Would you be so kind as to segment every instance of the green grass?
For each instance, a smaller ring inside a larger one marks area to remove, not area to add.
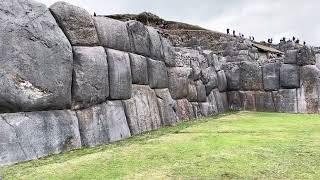
[[[213,118],[208,118],[197,121],[183,123],[175,127],[165,128],[113,144],[92,148],[87,148],[49,157],[12,166],[0,168],[0,172],[5,179],[137,179],[320,179],[320,115],[304,115],[248,112],[240,113],[231,113]]]

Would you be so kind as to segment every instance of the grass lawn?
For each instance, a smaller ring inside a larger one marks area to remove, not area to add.
[[[132,179],[320,179],[320,115],[304,115],[250,112],[241,112],[239,113],[231,113],[213,118],[202,119],[198,121],[182,123],[176,127],[165,128],[110,145],[78,150],[12,166],[0,168],[0,172],[4,179]]]

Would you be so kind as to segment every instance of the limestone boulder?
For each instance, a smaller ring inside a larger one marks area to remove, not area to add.
[[[109,18],[105,17],[94,17],[94,20],[99,40],[100,40],[100,44],[105,47],[123,51],[130,52],[131,52],[131,48],[130,44],[129,35],[127,28],[127,24],[124,22]]]
[[[296,113],[298,112],[298,105],[297,94],[297,90],[295,89],[281,89],[278,91],[274,91],[273,94],[274,102],[277,112]]]
[[[217,89],[214,89],[213,91],[215,99],[217,105],[217,109],[219,113],[223,113],[229,109],[228,99],[227,96],[226,92],[221,92]]]
[[[214,67],[216,71],[220,71],[221,69],[221,64],[219,60],[219,57],[211,51],[209,50],[204,50],[203,53],[204,57],[206,58],[208,62],[208,66]]]
[[[108,66],[106,53],[103,47],[82,47],[76,46],[73,47],[74,57],[74,71],[73,76],[72,99],[72,108],[74,109],[85,108],[95,104],[98,104],[105,101],[109,95],[109,89]]]
[[[51,13],[52,13],[59,25],[62,29],[72,45],[77,46],[91,46],[98,45],[99,41],[92,16],[84,9],[70,4],[65,2],[60,1],[53,4],[50,8]]]
[[[218,86],[218,77],[216,72],[214,68],[215,67],[208,67],[210,68],[203,69],[201,75],[201,79],[204,84],[206,88],[206,94],[209,95],[213,89],[217,88]]]
[[[166,126],[170,126],[175,125],[179,122],[179,119],[175,112],[176,110],[176,101],[172,99],[169,89],[155,89],[155,93],[156,93],[159,110],[161,121],[162,125]]]
[[[145,85],[149,84],[148,71],[148,63],[147,58],[144,57],[139,55],[130,53],[129,56],[130,56],[130,60],[132,79],[132,83],[135,84],[141,85]]]
[[[208,108],[207,113],[208,111],[208,116],[215,115],[219,113],[218,109],[217,102],[216,98],[215,93],[214,91],[210,91],[212,92],[207,96]],[[203,108],[205,108],[204,106]]]
[[[297,64],[302,66],[305,65],[315,65],[316,63],[316,58],[314,50],[312,48],[305,46],[304,47],[299,49],[297,53]]]
[[[240,97],[242,105],[241,104],[242,110],[249,111],[256,111],[255,96],[255,92],[253,91],[240,91],[239,94],[240,92]]]
[[[264,65],[263,66],[263,76],[264,90],[269,91],[278,90],[280,87],[280,66],[282,66],[278,63],[268,63]]]
[[[190,75],[192,70],[191,68],[176,67],[174,68],[169,68],[168,71],[168,75],[169,89],[173,99],[182,99],[187,97],[188,95],[188,84],[189,80],[188,79]]]
[[[240,81],[242,90],[261,90],[263,89],[263,85],[262,70],[258,63],[257,62],[243,61],[240,65]]]
[[[158,106],[157,101],[157,97],[155,93],[149,86],[137,85],[133,85],[132,92],[132,98],[128,100],[123,101],[125,107],[125,111],[127,119],[131,134],[134,135],[153,130],[159,129],[161,126],[161,120]]]
[[[306,65],[308,66],[303,66],[301,69],[301,86],[302,87],[297,90],[298,98],[297,96],[298,102],[298,111],[301,113],[319,113],[320,111],[320,70],[314,65]]]
[[[227,79],[224,71],[222,70],[217,72],[218,82],[218,88],[220,92],[225,92],[227,89]]]
[[[147,29],[141,22],[132,20],[127,22],[127,27],[129,35],[130,42],[133,53],[134,52],[141,55],[150,56],[150,38],[149,33]]]
[[[187,121],[192,119],[195,118],[195,114],[194,113],[192,104],[186,99],[180,99],[176,101],[176,113],[179,119],[179,121]]]
[[[201,80],[195,82],[197,93],[197,102],[205,102],[207,97],[206,96],[206,88],[204,84],[203,84]]]
[[[150,37],[150,53],[152,58],[159,60],[163,60],[164,56],[164,54],[161,40],[160,35],[158,31],[152,27],[148,27],[147,25],[147,29]]]
[[[223,68],[224,70],[227,82],[227,88],[229,91],[233,91],[240,90],[240,72],[239,63],[226,63]]]
[[[148,70],[149,84],[151,88],[156,89],[168,88],[168,74],[167,69],[164,62],[160,61],[157,61],[152,59],[148,59]]]
[[[39,158],[52,154],[55,154],[81,147],[81,142],[78,123],[78,120],[75,113],[71,111],[44,111],[40,112],[19,113],[1,114],[0,117],[0,129],[1,127],[0,136],[0,165],[7,165]]]
[[[287,64],[283,64],[280,69],[280,84],[282,88],[286,88],[288,89],[295,88],[299,88],[300,86],[300,76],[299,67],[296,65]]]
[[[0,50],[1,54],[0,59],[0,112],[7,112],[30,111],[54,109],[63,109],[70,108],[71,104],[72,63],[72,49],[68,40],[45,5],[32,1],[26,0],[24,1],[16,0],[10,1],[0,1]]]
[[[296,64],[297,62],[297,50],[288,50],[285,55],[284,63],[287,64]]]
[[[242,108],[241,104],[242,106],[242,104],[239,91],[231,91],[227,92],[228,101],[229,105],[229,109],[235,111],[240,111]]]
[[[189,102],[196,102],[198,101],[197,96],[197,89],[196,85],[194,81],[189,81],[188,86],[188,94],[187,98]]]
[[[127,138],[131,136],[129,128],[123,106],[121,101],[108,101],[99,105],[93,106],[87,109],[77,111],[77,115],[79,122],[82,146],[86,146],[93,147],[98,145],[107,144],[111,142],[122,140]]]
[[[257,91],[256,93],[255,91],[255,101],[256,111],[265,112],[274,112],[276,111],[275,106],[273,99],[272,92]]]
[[[123,100],[131,98],[132,80],[131,74],[130,59],[128,53],[125,53],[121,51],[110,49],[106,49],[107,53],[109,70],[109,94],[111,99],[116,100]]]

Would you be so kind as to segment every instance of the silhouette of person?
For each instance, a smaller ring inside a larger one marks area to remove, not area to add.
[[[96,13],[94,11],[94,17],[96,17]]]
[[[228,36],[230,33],[230,29],[228,27],[227,32]]]

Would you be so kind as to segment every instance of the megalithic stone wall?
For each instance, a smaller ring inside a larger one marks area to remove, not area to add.
[[[88,146],[95,146],[125,139],[131,136],[196,118],[212,116],[230,110],[240,110],[313,113],[319,113],[320,71],[316,65],[316,60],[313,50],[306,47],[288,51],[284,59],[265,59],[266,55],[259,53],[251,47],[242,45],[242,51],[236,51],[231,46],[226,48],[224,56],[217,56],[212,51],[173,47],[168,39],[162,37],[156,29],[144,25],[136,21],[123,22],[105,17],[93,17],[84,9],[62,2],[55,3],[49,9],[39,3],[29,0],[5,0],[0,2],[0,128],[0,166],[38,158],[52,154]]]

